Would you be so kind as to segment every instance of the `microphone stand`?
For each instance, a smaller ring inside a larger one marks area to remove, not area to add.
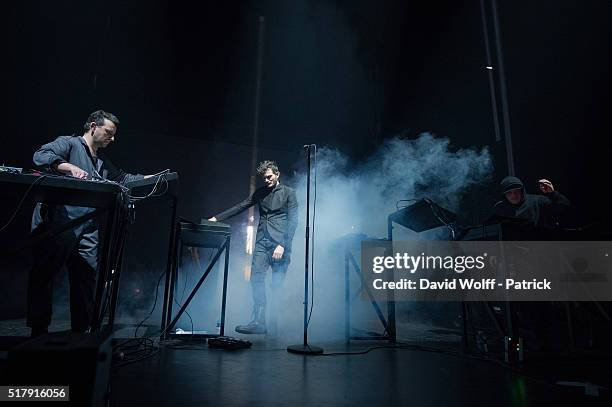
[[[307,187],[306,210],[306,222],[305,245],[305,255],[304,302],[303,340],[303,344],[291,345],[287,347],[287,352],[306,355],[319,355],[323,353],[323,349],[319,347],[310,345],[308,343],[308,288],[309,261],[310,249],[310,191],[311,159],[311,152],[313,145],[305,145],[304,148],[307,152]]]

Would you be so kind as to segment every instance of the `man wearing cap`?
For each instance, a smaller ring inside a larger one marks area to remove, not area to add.
[[[526,220],[538,227],[552,227],[557,226],[557,217],[562,214],[569,208],[570,204],[569,200],[563,195],[554,189],[553,183],[546,179],[540,179],[538,182],[541,195],[530,194],[526,193],[524,185],[520,179],[512,176],[508,176],[503,179],[500,184],[504,198],[495,204],[494,209],[495,215],[502,217]]]

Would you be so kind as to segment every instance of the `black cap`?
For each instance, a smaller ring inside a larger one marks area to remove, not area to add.
[[[511,176],[507,176],[501,181],[500,185],[502,188],[502,193],[506,194],[505,193],[511,190],[518,189],[523,189],[524,187],[523,183],[522,182],[519,178]]]

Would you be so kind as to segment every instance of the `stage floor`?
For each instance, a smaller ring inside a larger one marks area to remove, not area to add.
[[[555,385],[555,381],[576,379],[558,371],[555,376],[522,372],[509,368],[501,363],[460,354],[456,342],[432,341],[410,341],[406,346],[393,348],[385,341],[356,341],[349,346],[343,343],[316,343],[324,348],[326,354],[349,352],[362,353],[349,355],[305,356],[291,354],[286,351],[288,343],[262,335],[252,336],[253,348],[233,351],[209,349],[202,340],[190,339],[174,340],[155,344],[157,350],[141,360],[112,369],[110,383],[110,406],[172,406],[212,404],[223,406],[353,406],[369,405],[452,406],[595,406],[612,405],[608,392],[604,389],[599,397],[585,396],[584,388]],[[19,329],[19,322],[7,323],[1,325],[5,334]],[[134,327],[126,327],[118,331],[118,336],[128,338]]]
[[[556,406],[605,405],[600,398],[586,398],[580,395],[583,390],[559,386],[543,380],[527,378],[497,364],[445,353],[406,349],[376,349],[362,355],[304,356],[289,354],[283,345],[263,341],[255,343],[252,349],[235,351],[212,350],[192,344],[188,349],[176,349],[162,345],[158,354],[148,359],[116,369],[112,375],[111,384],[113,406],[150,405],[175,406],[203,402],[224,406],[339,406],[403,405],[418,406]],[[349,348],[342,345],[326,344],[325,352],[358,352],[382,343],[360,343]]]

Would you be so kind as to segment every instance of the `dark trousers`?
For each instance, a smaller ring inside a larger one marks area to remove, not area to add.
[[[94,293],[98,261],[98,246],[99,238],[97,229],[89,228],[84,230],[80,230],[77,236],[74,231],[66,231],[57,236],[42,242],[34,248],[34,265],[30,271],[28,283],[27,316],[27,326],[35,328],[47,328],[51,321],[52,310],[53,282],[54,278],[65,264],[69,272],[71,327],[73,331],[84,332],[89,328],[92,318]],[[45,229],[47,225],[41,224],[34,230],[33,234],[39,233]]]
[[[290,262],[290,248],[285,248],[283,256],[280,260],[273,260],[272,255],[278,244],[266,237],[262,238],[258,238],[255,245],[253,254],[251,272],[251,281],[254,305],[266,305],[265,275],[269,267],[272,269],[272,283],[271,285],[275,298],[278,296],[277,291],[281,289],[284,281],[286,272]]]

